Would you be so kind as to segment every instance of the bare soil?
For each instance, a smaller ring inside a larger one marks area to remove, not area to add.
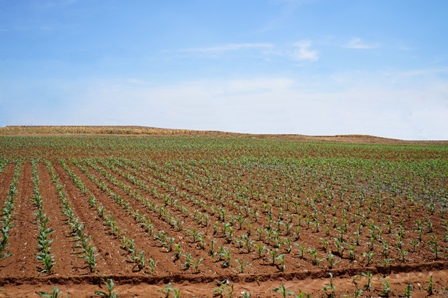
[[[301,291],[308,293],[313,297],[327,297],[322,288],[330,284],[329,273],[333,275],[333,280],[338,297],[344,294],[352,296],[356,290],[364,289],[364,298],[383,292],[386,279],[391,284],[390,297],[401,297],[409,283],[413,285],[412,297],[426,297],[429,277],[433,276],[435,297],[448,297],[447,281],[448,263],[445,259],[436,261],[423,249],[410,254],[408,263],[402,264],[397,262],[385,267],[376,262],[367,267],[358,265],[345,259],[334,269],[314,266],[309,260],[299,260],[294,253],[286,257],[287,270],[281,273],[276,266],[270,266],[265,259],[258,259],[252,254],[242,253],[235,245],[227,243],[224,238],[214,234],[211,227],[198,226],[190,216],[185,216],[170,205],[166,209],[184,220],[184,229],[198,228],[207,240],[215,239],[217,246],[225,246],[239,259],[252,264],[245,273],[237,274],[234,268],[223,268],[183,232],[173,231],[168,224],[107,179],[96,169],[87,166],[90,173],[104,182],[110,190],[128,200],[133,209],[145,214],[151,218],[156,230],[164,230],[185,248],[183,253],[192,255],[194,259],[204,258],[199,274],[190,269],[184,271],[179,260],[174,262],[170,252],[156,243],[129,214],[118,205],[78,168],[70,164],[71,170],[79,177],[95,197],[109,210],[125,233],[134,238],[137,246],[146,250],[151,257],[158,261],[156,273],[151,275],[135,271],[124,251],[120,249],[120,239],[110,234],[96,213],[88,204],[88,196],[81,193],[62,167],[56,163],[55,169],[64,185],[76,215],[86,224],[86,229],[98,250],[98,274],[90,273],[74,250],[55,187],[47,170],[41,162],[38,167],[45,212],[51,219],[51,226],[55,231],[53,235],[52,251],[56,257],[57,266],[50,276],[39,274],[39,264],[35,257],[37,229],[34,213],[35,208],[29,200],[32,196],[31,165],[26,161],[22,166],[14,220],[16,225],[11,231],[10,241],[12,257],[0,260],[0,297],[38,297],[37,290],[51,291],[54,285],[70,297],[94,297],[94,291],[105,290],[104,282],[105,276],[113,279],[120,297],[164,297],[159,291],[170,281],[175,289],[181,289],[181,297],[212,297],[215,289],[220,288],[216,283],[226,280],[230,283],[224,289],[224,296],[234,286],[233,297],[237,297],[246,290],[254,297],[281,297],[272,290],[282,284],[297,294]],[[161,204],[160,200],[147,191],[137,189],[124,177],[108,169],[102,167],[118,181],[150,200]],[[153,182],[162,180],[148,171],[136,176],[152,188],[159,188],[161,195],[171,194]],[[320,247],[319,239],[323,232],[308,231],[302,243],[309,247]],[[3,194],[11,180],[13,166],[8,165],[0,177]],[[187,184],[183,191],[189,195],[207,200],[207,195],[192,192]],[[371,272],[373,276],[371,290],[366,290],[367,279],[360,272]],[[254,228],[268,225],[265,217],[260,217],[260,221],[254,224]],[[434,216],[434,230],[441,230],[443,223]],[[124,167],[123,173],[132,173],[132,167]],[[191,210],[195,207],[186,200],[185,206]],[[235,228],[235,237],[244,233]],[[217,220],[217,216],[212,214],[212,221]],[[394,239],[390,235],[389,242],[393,244]],[[417,210],[416,217],[423,217]],[[175,178],[170,185],[175,185]],[[318,253],[323,256],[323,250]]]

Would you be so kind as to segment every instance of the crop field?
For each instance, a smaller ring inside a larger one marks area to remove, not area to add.
[[[448,144],[372,144],[248,137],[201,135],[106,136],[102,135],[18,136],[0,136],[0,297],[37,297],[59,289],[64,297],[103,297],[115,292],[121,297],[426,297],[448,297]]]

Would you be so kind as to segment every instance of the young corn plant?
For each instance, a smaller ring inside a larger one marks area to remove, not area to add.
[[[225,250],[224,253],[224,261],[221,265],[222,268],[226,268],[230,267],[231,259],[231,252],[229,250]]]
[[[350,244],[348,245],[349,255],[349,259],[350,261],[354,261],[356,260],[355,249],[354,251],[355,247],[355,244]]]
[[[374,256],[374,252],[372,251],[367,251],[369,252],[364,252],[363,255],[365,259],[367,262],[366,261],[366,266],[369,266]]]
[[[225,224],[224,227],[224,232],[225,238],[227,243],[230,244],[232,242],[233,238],[233,230],[232,226]]]
[[[408,284],[405,290],[404,295],[405,297],[410,298],[411,296],[412,288],[412,284]]]
[[[274,259],[280,261],[280,262],[281,263],[276,265],[279,270],[283,272],[287,269],[286,268],[284,256],[285,255],[281,254],[279,255]]]
[[[383,258],[381,262],[382,262],[382,266],[384,267],[387,267],[389,265],[392,260],[391,258]]]
[[[193,261],[193,266],[194,268],[196,273],[199,273],[200,272],[199,267],[200,264],[203,260],[203,258],[199,258],[199,259]]]
[[[329,264],[329,268],[331,269],[335,268],[334,267],[338,262],[335,258],[335,256],[330,252],[327,253],[328,256],[325,258]]]
[[[41,297],[50,298],[61,298],[62,293],[55,285],[50,293],[42,291],[38,291],[38,293]],[[68,296],[65,298],[69,298]]]
[[[366,277],[367,279],[367,284],[365,285],[365,289],[366,291],[370,291],[371,289],[371,283],[373,275],[372,274],[369,270],[367,273],[363,272],[361,272],[361,275]]]
[[[98,295],[102,297],[111,298],[118,298],[118,293],[117,291],[113,291],[115,285],[112,279],[108,279],[107,281],[104,281],[104,285],[105,284],[107,288],[107,292],[99,291],[95,291],[95,295]]]
[[[431,235],[431,240],[429,241],[428,242],[430,250],[434,253],[434,257],[436,261],[439,257],[439,248],[438,239],[436,235]]]
[[[309,248],[308,251],[311,256],[312,256],[312,260],[311,260],[314,265],[319,266],[321,259],[317,257],[317,250],[314,248]]]
[[[191,238],[193,243],[196,243],[202,235],[197,229],[196,227],[191,230],[190,229],[186,229],[185,231]]]
[[[214,258],[216,254],[215,247],[216,241],[212,239],[210,243],[209,248],[208,254],[213,258]]]
[[[300,243],[295,243],[293,244],[297,246],[299,250],[299,254],[298,254],[300,259],[304,259],[305,248],[304,246],[299,244]]]
[[[398,252],[399,251],[401,258],[401,262],[406,263],[406,256],[408,255],[408,251],[402,248],[397,247]]]
[[[319,239],[322,245],[323,249],[327,252],[328,246],[329,245],[328,241],[324,238],[321,238]]]
[[[157,292],[161,293],[166,296],[164,297],[166,298],[170,298],[170,296],[171,292],[172,292],[174,296],[172,297],[177,298],[179,298],[181,290],[179,289],[175,289],[172,285],[170,281],[163,289],[157,290]]]
[[[239,273],[244,273],[245,269],[253,264],[249,263],[245,263],[244,260],[241,260],[235,259],[235,261],[237,264],[237,268],[236,272]]]
[[[327,295],[327,297],[332,297],[332,298],[336,297],[336,287],[333,282],[333,277],[332,273],[329,273],[330,277],[330,284],[324,287],[323,290]],[[328,293],[329,289],[331,291]]]
[[[296,293],[290,290],[286,289],[286,287],[282,284],[280,284],[279,287],[273,289],[274,292],[281,293],[282,297],[285,298],[291,295],[296,297],[297,296]]]
[[[230,283],[229,282],[227,279],[223,281],[216,284],[220,286],[219,287],[214,289],[213,296],[214,297],[224,297],[224,293],[228,298],[232,298],[233,296],[234,288],[234,284],[231,284],[230,287],[228,287]]]
[[[166,248],[167,252],[171,252],[173,249],[173,247],[175,239],[172,237],[167,237],[167,241],[165,242],[164,247]]]
[[[246,235],[244,239],[244,245],[246,249],[246,253],[251,253],[253,248],[255,245],[255,241],[250,239],[249,236],[250,235]]]
[[[145,252],[146,251],[142,250],[137,254],[134,254],[130,256],[130,259],[134,264],[132,271],[139,271],[143,270],[146,266],[145,265]]]
[[[342,258],[344,253],[345,248],[343,244],[342,240],[338,239],[339,238],[334,238],[334,242],[336,249],[338,255]]]
[[[269,250],[268,249],[268,253],[270,256],[270,264],[274,266],[278,256],[280,255],[278,250],[276,247],[275,249]]]
[[[286,238],[283,242],[282,244],[286,246],[285,252],[287,253],[285,254],[290,254],[290,253],[292,249],[292,244],[290,239],[288,238]]]
[[[89,244],[84,248],[84,252],[81,257],[83,258],[90,269],[91,274],[92,273],[96,271],[97,267],[96,257],[98,256],[95,252],[96,248],[92,245],[94,244]]]
[[[185,261],[182,265],[182,269],[184,270],[188,270],[193,264],[193,260],[191,254],[184,254],[183,256],[185,257]]]
[[[147,271],[144,271],[148,274],[154,274],[157,264],[157,261],[153,260],[155,259],[150,258],[148,259],[147,260],[147,265],[146,267]]]
[[[180,258],[182,254],[182,250],[181,245],[179,242],[178,244],[174,244],[174,253],[172,254],[173,262],[175,262],[180,259]]]
[[[264,245],[260,243],[255,245],[255,252],[257,256],[258,259],[262,259],[263,257],[264,251],[268,250],[267,249]]]
[[[390,284],[390,282],[386,280],[384,282],[384,288],[380,293],[379,295],[382,297],[389,297],[391,293]]]
[[[223,260],[225,255],[226,250],[227,251],[225,247],[223,246],[219,247],[218,246],[217,252],[214,254],[218,257],[217,258],[216,262],[219,262]]]
[[[361,295],[363,291],[362,289],[358,289],[354,291],[354,297],[357,298],[361,297]]]
[[[433,295],[434,293],[434,288],[433,277],[434,276],[430,275],[428,287],[426,287],[427,292],[429,296]]]

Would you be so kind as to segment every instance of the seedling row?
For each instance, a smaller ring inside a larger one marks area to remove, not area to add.
[[[34,271],[36,275],[50,275],[57,272],[59,262],[51,247],[55,244],[52,235],[56,228],[45,210],[46,198],[41,195],[41,188],[50,183],[55,190],[52,195],[58,199],[60,213],[69,237],[73,239],[73,257],[81,258],[90,274],[102,273],[98,268],[97,259],[107,259],[107,252],[99,251],[95,244],[107,239],[118,249],[122,264],[119,274],[164,275],[167,269],[176,274],[242,274],[299,272],[305,270],[320,270],[354,268],[365,270],[374,267],[386,268],[391,265],[424,264],[436,261],[443,262],[447,260],[448,225],[446,217],[447,199],[446,172],[434,171],[438,166],[447,167],[443,162],[424,162],[409,164],[338,159],[278,160],[237,159],[187,160],[172,162],[159,162],[119,158],[80,158],[55,160],[33,159],[29,161],[0,160],[0,170],[8,163],[14,164],[14,176],[2,208],[1,258],[6,259],[13,257],[9,234],[20,215],[14,213],[18,182],[25,163],[30,163],[32,181],[25,185],[33,188],[32,197],[24,198],[32,201],[35,228],[38,232],[35,238],[35,257],[40,263]],[[95,228],[79,219],[79,211],[72,207],[79,204],[85,204],[103,228],[100,234],[103,239],[93,238],[88,232]],[[52,180],[41,181],[42,170],[47,170]],[[72,190],[68,193],[66,184],[71,184]]]

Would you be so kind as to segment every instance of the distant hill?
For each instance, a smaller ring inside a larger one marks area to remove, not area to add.
[[[0,127],[0,135],[20,135],[24,136],[41,135],[123,135],[136,135],[145,136],[152,135],[165,136],[169,135],[212,136],[216,136],[260,138],[281,139],[304,141],[321,141],[366,144],[439,144],[448,145],[448,140],[438,141],[422,141],[393,139],[368,135],[355,134],[349,135],[319,136],[314,136],[295,134],[257,134],[237,133],[217,131],[175,129],[171,129],[141,126],[7,126],[5,127]]]

